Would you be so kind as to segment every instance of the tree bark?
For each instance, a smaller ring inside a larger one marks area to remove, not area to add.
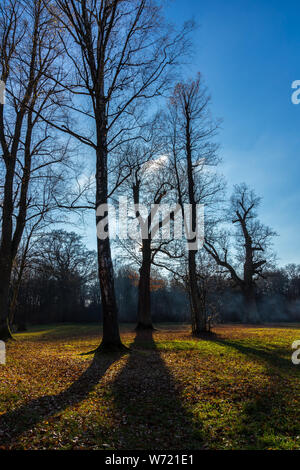
[[[97,351],[107,352],[124,350],[125,346],[121,342],[118,319],[118,311],[115,292],[114,279],[114,274],[109,235],[105,240],[98,238],[97,246],[98,260],[98,267],[101,295],[103,322],[103,334],[102,341]],[[98,144],[96,154],[96,206],[97,208],[108,203],[108,183],[107,160],[108,156],[107,147],[107,134],[105,105],[99,107],[97,130],[97,142]],[[105,216],[95,218],[97,225]]]
[[[9,326],[8,320],[9,314],[9,292],[11,272],[12,266],[11,268],[11,263],[8,256],[1,258],[0,269],[0,340],[6,341],[12,338],[11,332]]]
[[[103,334],[102,341],[97,351],[109,352],[110,351],[119,351],[125,349],[125,347],[122,343],[120,337],[118,319],[118,313],[114,283],[114,274],[109,240],[98,240],[98,251],[99,277],[101,294],[101,298],[103,321]]]
[[[258,312],[256,299],[255,290],[253,285],[248,285],[250,286],[245,286],[243,289],[243,293],[245,309],[245,318],[247,323],[251,323],[258,324],[261,322],[260,317]]]
[[[205,312],[201,304],[199,288],[197,280],[197,275],[196,258],[197,250],[192,248],[195,243],[197,243],[197,238],[190,234],[190,238],[188,241],[189,252],[188,253],[189,283],[192,311],[192,328],[193,334],[198,335],[204,332],[207,332],[206,317]],[[191,225],[192,234],[196,234],[197,218],[197,204],[195,198],[195,186],[193,170],[191,135],[191,129],[190,112],[187,103],[185,109],[186,127],[185,131],[186,135],[186,155],[187,165],[188,187],[189,202],[192,210]]]
[[[245,309],[245,317],[247,323],[259,323],[260,321],[257,305],[255,291],[255,285],[253,279],[253,275],[254,271],[253,266],[253,245],[252,238],[250,237],[248,229],[244,220],[242,220],[241,224],[245,240],[246,257],[244,265],[244,281],[242,289],[244,299]]]
[[[192,320],[192,330],[193,334],[197,336],[207,331],[206,317],[201,304],[200,294],[197,280],[196,261],[196,251],[191,250],[188,254],[189,280],[190,296],[191,300]]]
[[[136,329],[139,330],[153,330],[152,320],[151,315],[151,239],[146,239],[148,240],[143,240],[142,249],[142,265],[140,269],[140,276],[138,288],[138,323]]]
[[[2,231],[0,251],[0,339],[5,341],[12,338],[9,326],[9,292],[13,261],[12,248],[12,232],[13,226],[12,222],[13,208],[13,177],[14,167],[11,163],[6,166],[6,177],[4,189],[4,198],[2,216]]]

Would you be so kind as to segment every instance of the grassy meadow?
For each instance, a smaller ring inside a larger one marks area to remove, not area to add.
[[[7,344],[7,365],[0,365],[0,449],[89,449],[111,450],[251,449],[300,449],[300,366],[291,364],[292,342],[300,339],[300,325],[270,325],[255,327],[225,325],[216,327],[211,338],[193,339],[188,325],[158,325],[154,334],[134,333],[134,325],[121,325],[122,340],[131,350],[123,355],[110,354],[97,357],[81,354],[91,351],[99,344],[101,333],[98,325],[69,325],[34,327],[24,334],[16,334],[16,340]]]

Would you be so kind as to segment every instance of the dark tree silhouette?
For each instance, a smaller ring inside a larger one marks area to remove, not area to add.
[[[187,25],[180,34],[175,33],[165,23],[161,15],[161,8],[156,2],[141,0],[77,0],[70,2],[66,0],[54,0],[48,3],[49,9],[66,35],[61,37],[65,47],[66,56],[75,72],[74,80],[62,85],[72,93],[73,99],[72,110],[91,123],[93,131],[88,125],[86,134],[82,132],[82,124],[79,130],[75,127],[54,125],[75,138],[92,148],[96,156],[96,208],[105,207],[109,198],[108,175],[109,157],[119,145],[136,137],[137,122],[139,111],[145,100],[159,96],[169,83],[168,71],[186,49],[187,45],[185,38],[192,25]],[[123,349],[119,333],[117,308],[114,283],[114,275],[111,254],[110,238],[98,239],[98,261],[103,313],[103,339],[98,351]],[[97,213],[96,221],[98,226],[106,220],[107,211]],[[88,106],[82,104],[82,97],[90,99]]]
[[[201,299],[200,287],[197,278],[197,265],[196,258],[198,250],[197,215],[197,206],[201,204],[210,205],[220,190],[222,185],[220,180],[206,170],[218,162],[216,155],[217,147],[213,140],[219,123],[212,120],[209,109],[210,97],[199,73],[196,80],[176,84],[170,103],[169,119],[170,125],[170,154],[172,159],[175,185],[177,192],[178,203],[181,207],[183,216],[188,216],[185,204],[189,204],[191,212],[190,216],[191,224],[190,231],[187,235],[188,241],[188,279],[191,309],[192,313],[192,324],[193,332],[196,336],[207,330],[206,318]]]
[[[272,239],[276,234],[273,230],[263,224],[258,220],[256,211],[260,203],[260,198],[244,184],[240,184],[235,186],[231,201],[228,217],[230,217],[233,223],[237,228],[235,236],[235,247],[237,250],[237,261],[243,265],[243,271],[241,276],[238,270],[230,259],[228,244],[225,237],[220,237],[221,252],[220,254],[214,242],[207,237],[205,244],[206,251],[214,258],[218,265],[223,267],[229,272],[232,279],[240,288],[243,294],[245,305],[245,321],[256,323],[260,321],[255,294],[255,283],[258,277],[262,277],[264,268],[272,260],[273,256],[269,249]]]
[[[0,143],[2,152],[0,157],[1,185],[0,199],[1,203],[0,279],[0,338],[5,340],[11,337],[8,321],[9,309],[9,291],[12,268],[23,234],[28,219],[38,218],[45,209],[45,196],[41,187],[37,190],[38,181],[48,178],[48,197],[54,189],[54,175],[52,165],[63,161],[65,157],[65,147],[56,141],[48,125],[38,117],[42,110],[49,119],[56,119],[58,92],[54,81],[60,78],[58,62],[61,55],[61,51],[55,26],[41,0],[26,1],[4,0],[0,7],[0,79],[6,86],[7,104],[0,103]],[[35,189],[31,188],[34,180]]]

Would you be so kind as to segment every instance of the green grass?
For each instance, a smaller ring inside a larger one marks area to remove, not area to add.
[[[189,327],[185,325],[158,325],[158,330],[152,335],[135,335],[132,325],[122,325],[122,338],[125,344],[131,347],[131,352],[123,355],[105,355],[95,360],[90,356],[80,355],[93,349],[100,343],[101,330],[97,324],[80,325],[68,324],[35,327],[24,333],[15,335],[17,340],[8,344],[7,364],[0,367],[0,449],[147,449],[152,450],[175,449],[300,449],[300,366],[293,365],[291,344],[300,337],[299,325],[275,325],[262,327],[218,326],[211,340],[191,338]]]

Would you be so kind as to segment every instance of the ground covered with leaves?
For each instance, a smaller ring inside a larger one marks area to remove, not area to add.
[[[293,365],[291,359],[293,341],[300,340],[300,325],[288,325],[254,327],[232,326],[220,326],[215,329],[215,335],[210,338],[196,339],[192,337],[188,325],[159,325],[153,334],[134,334],[133,325],[122,326],[122,339],[131,351],[122,355],[103,355],[97,358],[81,354],[94,349],[99,343],[101,332],[96,324],[33,327],[29,332],[16,335],[16,341],[7,345],[7,365],[0,365],[0,449],[101,449],[105,450],[140,449],[154,450],[207,449],[300,449],[300,366]]]

